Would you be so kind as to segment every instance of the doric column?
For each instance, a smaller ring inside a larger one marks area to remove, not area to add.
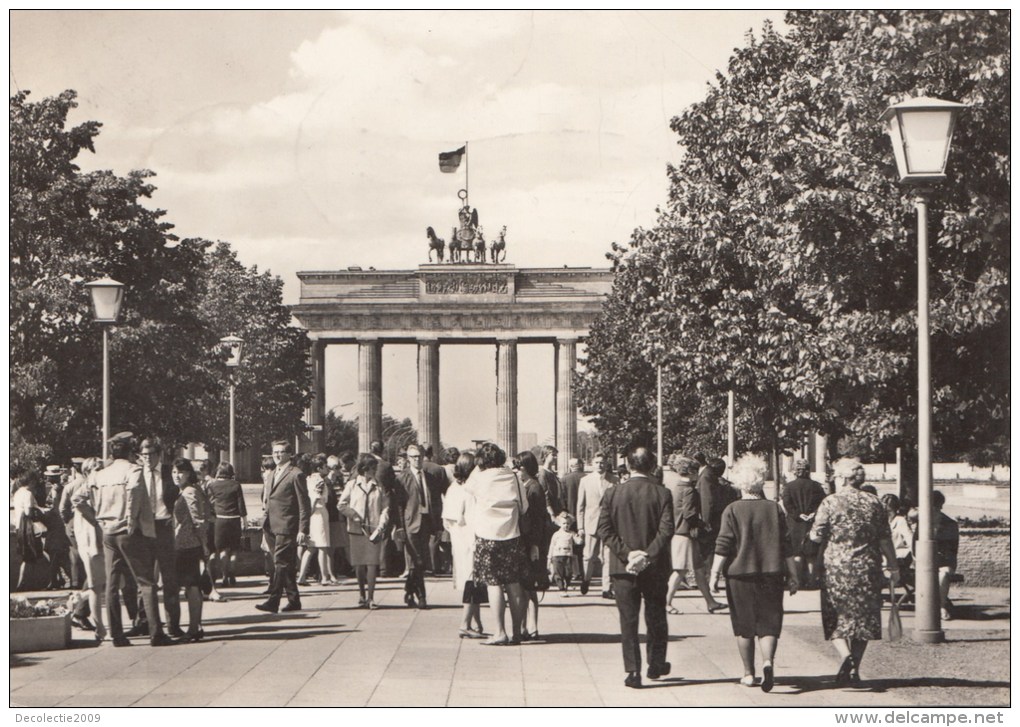
[[[506,451],[509,460],[517,453],[517,341],[513,340],[497,340],[497,428],[496,443]]]
[[[309,433],[308,439],[313,453],[323,452],[325,438],[323,429],[325,417],[325,356],[326,344],[322,341],[316,340],[312,342],[311,358],[313,397],[310,403],[306,422],[313,428]]]
[[[577,418],[573,390],[573,376],[576,366],[576,339],[557,339],[556,370],[556,445],[558,452],[558,469],[561,476],[569,471],[569,460],[577,455]]]
[[[432,444],[437,457],[440,449],[439,414],[439,344],[437,340],[418,340],[418,375],[418,433],[420,442]]]
[[[827,439],[824,435],[817,433],[812,435],[813,453],[812,472],[821,483],[825,484],[826,469]]]
[[[377,339],[366,339],[358,341],[359,377],[359,412],[358,416],[359,448],[360,452],[368,452],[372,441],[381,437],[382,406],[382,394],[381,345]]]

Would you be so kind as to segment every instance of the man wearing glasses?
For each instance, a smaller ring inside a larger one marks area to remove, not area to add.
[[[407,566],[407,575],[405,583],[405,602],[409,607],[427,609],[427,604],[424,577],[425,567],[428,550],[429,538],[433,531],[432,520],[433,513],[440,505],[434,501],[433,493],[439,483],[432,483],[431,488],[427,473],[423,468],[423,453],[417,445],[410,445],[407,450],[408,466],[398,477],[407,495],[407,501],[404,509],[403,520],[406,537],[405,546],[405,555]]]

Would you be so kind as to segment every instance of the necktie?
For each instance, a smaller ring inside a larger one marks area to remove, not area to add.
[[[151,466],[149,469],[150,496],[153,512],[155,512],[157,500],[155,470]]]
[[[427,513],[430,512],[428,494],[428,489],[425,484],[422,471],[418,470],[415,474],[420,489],[422,504],[423,502],[423,512]]]

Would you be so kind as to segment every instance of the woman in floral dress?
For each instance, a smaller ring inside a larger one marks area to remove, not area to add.
[[[883,555],[894,580],[898,580],[898,566],[885,510],[878,498],[859,489],[864,480],[864,468],[857,459],[843,458],[833,465],[837,491],[823,500],[817,511],[809,538],[824,547],[824,573],[821,590],[822,623],[825,637],[832,642],[843,661],[836,678],[838,684],[856,684],[860,683],[859,668],[869,640],[881,640],[881,597],[884,581],[882,566]]]

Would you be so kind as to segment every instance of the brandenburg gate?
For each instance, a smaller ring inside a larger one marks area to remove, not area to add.
[[[577,268],[518,268],[508,263],[462,263],[452,264],[421,264],[417,269],[381,271],[350,268],[345,271],[300,271],[300,303],[291,310],[311,338],[314,396],[309,415],[315,451],[322,451],[325,413],[325,351],[328,344],[358,344],[359,416],[359,450],[368,451],[370,441],[381,438],[382,403],[381,350],[386,343],[417,343],[418,429],[420,440],[439,446],[439,346],[455,344],[494,345],[497,365],[497,402],[496,442],[511,455],[517,451],[518,343],[552,344],[555,348],[555,431],[561,472],[577,451],[576,411],[572,378],[576,367],[577,343],[584,340],[612,285],[613,275],[609,269]]]

